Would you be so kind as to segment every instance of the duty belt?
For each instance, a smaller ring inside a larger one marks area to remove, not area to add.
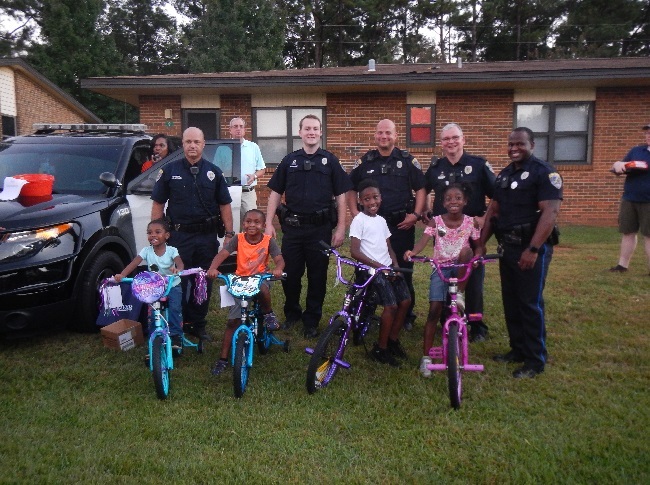
[[[284,223],[292,227],[299,227],[303,225],[319,225],[329,220],[326,210],[322,210],[314,213],[296,213],[289,211],[284,219]]]
[[[253,186],[242,186],[242,192],[250,192],[255,191],[255,187]]]
[[[172,227],[175,231],[189,233],[207,233],[216,232],[218,228],[218,218],[214,217],[206,220],[207,221],[187,224],[172,224]]]
[[[407,213],[405,209],[401,211],[397,211],[391,212],[385,215],[384,218],[385,218],[387,223],[391,225],[395,226],[402,222],[405,218]]]

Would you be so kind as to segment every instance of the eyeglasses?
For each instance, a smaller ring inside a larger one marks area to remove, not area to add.
[[[447,142],[453,141],[457,141],[462,137],[455,135],[457,136],[446,137],[442,138],[441,141],[446,143]]]

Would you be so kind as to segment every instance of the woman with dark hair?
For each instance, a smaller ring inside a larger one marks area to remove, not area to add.
[[[150,159],[142,164],[141,172],[148,170],[153,164],[158,162],[176,149],[172,141],[164,134],[158,134],[153,137],[150,146]]]

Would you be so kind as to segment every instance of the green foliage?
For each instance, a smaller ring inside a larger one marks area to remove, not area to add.
[[[242,399],[234,399],[230,373],[214,379],[208,371],[218,352],[227,314],[214,299],[208,328],[217,338],[202,356],[189,351],[176,361],[170,397],[162,403],[155,396],[151,374],[143,364],[144,347],[125,352],[103,349],[99,335],[81,335],[62,332],[31,339],[0,341],[0,429],[0,465],[7,483],[212,483],[646,483],[650,482],[649,444],[646,425],[650,422],[650,339],[647,265],[639,247],[627,274],[611,274],[606,269],[617,261],[620,237],[612,228],[562,227],[561,245],[557,245],[545,291],[550,361],[544,373],[533,380],[515,380],[510,376],[514,366],[492,362],[491,355],[506,350],[509,343],[503,319],[497,263],[486,267],[485,314],[492,338],[469,348],[472,362],[485,364],[485,372],[464,374],[464,400],[460,411],[450,409],[445,376],[440,373],[423,380],[417,372],[430,271],[423,265],[416,267],[415,282],[418,296],[416,330],[401,335],[410,358],[402,368],[394,369],[369,361],[362,346],[349,348],[346,357],[353,367],[341,371],[329,387],[311,396],[304,390],[308,357],[302,350],[316,342],[303,340],[300,328],[277,333],[293,342],[289,355],[274,347],[266,356],[256,355],[247,392]],[[329,284],[324,315],[340,309],[344,288]],[[272,289],[275,311],[282,312],[282,290],[278,284]]]
[[[202,3],[201,14],[185,27],[184,42],[189,50],[184,60],[189,72],[222,72],[278,69],[282,67],[282,51],[284,40],[284,28],[282,12],[271,2],[259,2],[255,0],[207,0]],[[197,5],[190,11],[196,11]]]

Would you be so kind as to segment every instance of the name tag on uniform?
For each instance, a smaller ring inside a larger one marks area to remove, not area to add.
[[[170,178],[173,180],[182,180],[182,177],[178,175],[174,175]]]

